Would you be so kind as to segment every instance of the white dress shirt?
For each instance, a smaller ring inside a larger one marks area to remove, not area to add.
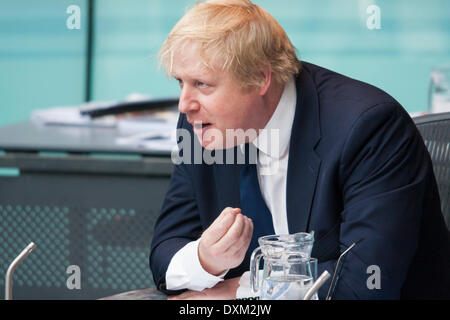
[[[274,230],[276,234],[289,234],[286,205],[286,188],[289,148],[291,132],[295,111],[297,96],[295,81],[293,76],[285,87],[278,105],[266,126],[252,142],[259,150],[257,165],[257,175],[262,195],[272,215]],[[170,290],[187,289],[199,291],[212,287],[222,280],[227,272],[217,276],[211,275],[202,268],[198,256],[199,239],[187,244],[173,256],[166,272],[166,288]]]

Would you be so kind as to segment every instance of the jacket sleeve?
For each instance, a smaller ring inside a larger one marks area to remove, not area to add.
[[[149,262],[155,284],[158,289],[168,294],[178,293],[179,291],[166,290],[165,285],[165,275],[170,262],[175,253],[177,252],[188,243],[196,240],[201,236],[202,228],[191,178],[186,164],[182,163],[174,165],[174,168],[169,186],[164,199],[160,215],[156,222],[151,247]],[[182,128],[185,116],[181,115],[178,122],[178,128]]]
[[[354,242],[364,237],[364,240],[347,253],[333,299],[398,299],[410,265],[417,249],[422,215],[430,207],[436,208],[436,200],[439,208],[439,197],[427,198],[427,188],[435,182],[430,158],[422,139],[411,118],[397,102],[376,105],[366,110],[354,123],[347,136],[341,156],[339,175],[340,187],[344,206],[340,216],[341,220],[339,241],[341,253]],[[330,260],[319,264],[319,274],[326,269],[333,274],[337,260]],[[328,290],[328,286],[322,286],[319,297],[324,298]]]

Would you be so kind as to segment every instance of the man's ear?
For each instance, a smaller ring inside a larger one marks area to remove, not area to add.
[[[262,96],[266,94],[271,84],[272,78],[271,79],[272,72],[270,64],[268,64],[266,68],[265,68],[261,71],[262,79],[261,85],[259,90],[259,94]]]

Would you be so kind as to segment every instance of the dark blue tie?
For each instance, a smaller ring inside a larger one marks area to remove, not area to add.
[[[250,256],[254,249],[259,246],[258,242],[258,238],[262,236],[271,235],[275,233],[273,227],[272,216],[262,196],[258,181],[256,164],[251,162],[247,159],[245,164],[242,167],[240,173],[240,191],[241,209],[243,214],[252,219],[253,223],[253,233],[251,242],[247,251],[247,256]]]

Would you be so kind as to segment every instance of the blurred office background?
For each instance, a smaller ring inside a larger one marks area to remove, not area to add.
[[[179,88],[174,81],[169,81],[158,67],[156,55],[166,36],[188,6],[194,4],[193,0],[94,0],[94,6],[87,0],[5,0],[0,2],[0,126],[28,120],[32,110],[60,106],[79,105],[88,99],[99,101],[121,100],[131,93],[141,93],[155,98],[177,96]],[[285,29],[298,50],[301,59],[323,66],[382,88],[395,98],[411,113],[428,111],[430,76],[432,67],[450,62],[450,0],[320,0],[254,0],[275,17]],[[381,29],[369,30],[366,23],[371,14],[365,11],[373,3],[381,9]],[[81,24],[79,30],[67,28],[66,21],[70,15],[66,10],[72,4],[81,8]],[[90,29],[92,48],[89,55],[87,47]],[[89,11],[93,24],[89,29]]]
[[[44,130],[29,124],[12,124],[30,120],[32,111],[60,106],[77,106],[87,101],[107,101],[122,100],[133,92],[157,98],[176,97],[180,93],[176,81],[169,81],[158,65],[156,55],[167,35],[193,0],[0,0],[0,128],[0,228],[1,239],[0,258],[0,275],[4,275],[10,262],[32,240],[38,247],[17,271],[14,294],[18,299],[90,299],[108,296],[114,293],[152,286],[148,255],[154,222],[159,213],[172,170],[171,157],[155,157],[151,148],[143,150],[134,146],[119,145],[116,130],[91,129],[65,130],[50,126]],[[428,111],[431,73],[434,67],[450,63],[450,0],[255,0],[275,17],[285,29],[298,50],[300,58],[380,87],[392,95],[412,114]],[[78,265],[82,271],[82,290],[67,290],[67,265]],[[369,30],[367,20],[375,13],[366,11],[372,4],[380,7],[381,29]],[[80,29],[69,29],[66,23],[73,13],[66,10],[74,5],[80,8]],[[450,98],[436,85],[436,97]],[[434,76],[435,80],[450,88],[444,77]],[[447,150],[445,143],[440,150],[433,141],[434,151]],[[131,151],[123,155],[121,148]]]

